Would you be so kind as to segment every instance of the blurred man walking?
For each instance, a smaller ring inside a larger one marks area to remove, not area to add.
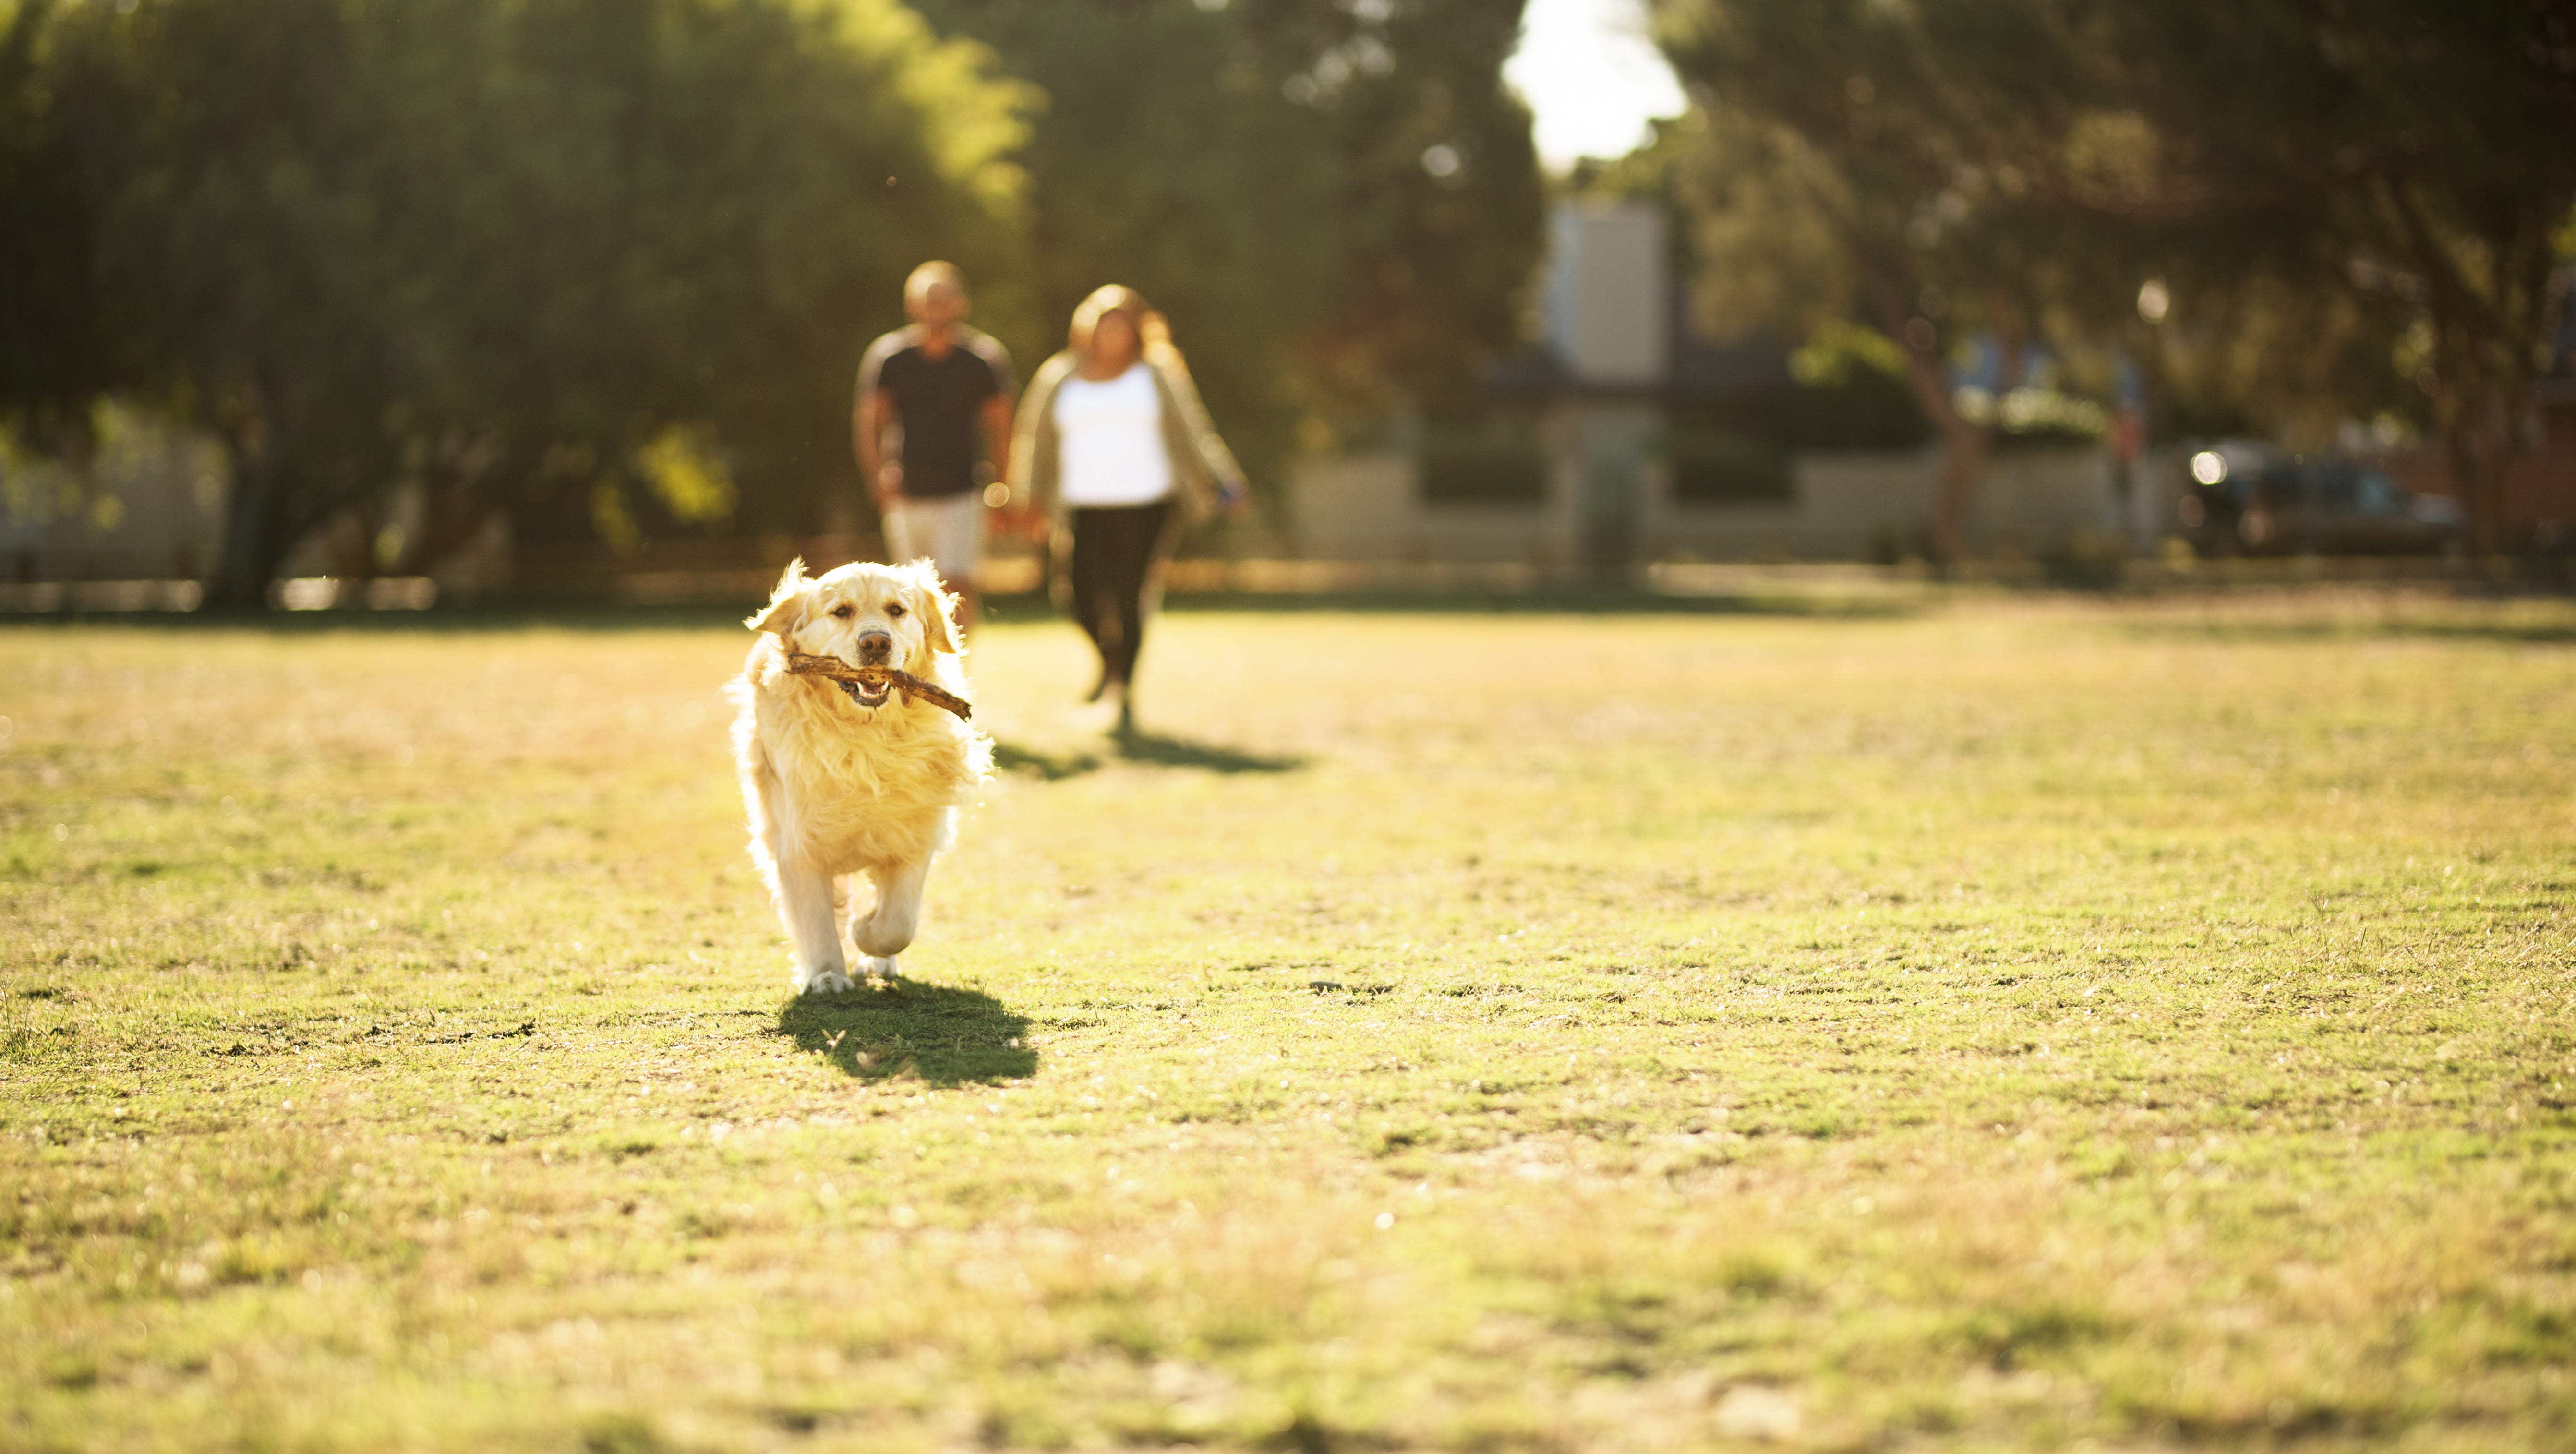
[[[897,563],[928,556],[959,601],[958,625],[969,629],[977,616],[985,486],[996,482],[1008,449],[1016,381],[1007,352],[991,337],[964,325],[972,307],[961,272],[951,263],[933,260],[916,267],[904,286],[909,325],[877,339],[867,351],[859,373],[853,413],[854,444],[860,469],[881,512],[890,558]],[[894,459],[887,458],[886,435],[894,432]]]

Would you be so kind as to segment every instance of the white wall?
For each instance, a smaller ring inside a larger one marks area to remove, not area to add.
[[[1524,563],[1552,571],[1570,559],[1572,487],[1563,461],[1552,468],[1547,501],[1541,504],[1425,504],[1420,497],[1418,469],[1411,453],[1382,451],[1304,465],[1291,475],[1291,538],[1298,556],[1318,560],[1497,562]]]
[[[1548,342],[1581,384],[1619,387],[1652,385],[1664,379],[1670,358],[1667,220],[1662,208],[1638,201],[1561,203],[1552,217],[1545,293]]]
[[[221,449],[210,437],[162,427],[136,412],[111,404],[99,412],[97,451],[85,473],[61,462],[20,454],[0,444],[0,579],[81,580],[198,576],[211,567],[217,550],[228,472]]]
[[[1680,558],[1853,560],[1920,550],[1930,534],[1938,488],[1938,455],[1928,452],[1806,453],[1793,461],[1793,498],[1783,503],[1692,505],[1672,500],[1668,471],[1660,462],[1648,465],[1639,561]],[[1526,562],[1553,571],[1579,561],[1576,462],[1561,451],[1552,472],[1549,500],[1540,505],[1424,505],[1411,455],[1395,452],[1365,454],[1305,466],[1291,476],[1293,539],[1299,555],[1317,560]],[[2009,451],[1991,460],[1972,513],[1970,538],[1979,551],[2043,552],[2075,531],[2121,531],[2124,527],[2112,489],[2112,459],[2105,450],[2077,448]],[[2142,516],[2155,514],[2159,504],[2142,497],[2131,506]],[[2142,496],[2152,496],[2152,466],[2141,466]]]

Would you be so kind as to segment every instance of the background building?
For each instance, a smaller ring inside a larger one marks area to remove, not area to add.
[[[1771,339],[1708,341],[1689,328],[1665,210],[1650,201],[1563,202],[1550,217],[1550,251],[1540,291],[1543,340],[1486,378],[1482,411],[1469,418],[1405,421],[1384,445],[1305,465],[1290,482],[1290,536],[1299,554],[1318,559],[1523,563],[1543,574],[1619,574],[1639,564],[1675,559],[1896,559],[1919,553],[1931,527],[1939,459],[1928,440],[1861,448],[1803,447],[1772,424],[1802,404],[1786,345]],[[2151,460],[2128,491],[2111,450],[2084,443],[2001,448],[1987,466],[1971,528],[1979,549],[2044,553],[2085,532],[2152,538],[2180,489],[2173,469]]]

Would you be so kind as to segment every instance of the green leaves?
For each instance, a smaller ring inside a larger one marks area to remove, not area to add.
[[[520,513],[528,537],[608,499],[660,512],[637,528],[704,528],[742,509],[798,511],[841,456],[847,378],[861,321],[925,252],[988,260],[1021,184],[1010,161],[1031,94],[993,75],[988,51],[940,40],[896,1],[651,0],[642,8],[580,0],[430,0],[395,7],[358,0],[157,0],[122,18],[106,6],[17,14],[13,36],[42,21],[39,75],[15,69],[9,154],[68,157],[100,303],[89,317],[115,367],[101,379],[0,380],[11,401],[78,384],[144,397],[227,440],[237,486],[217,604],[256,605],[282,552],[335,510],[370,507],[407,480]]]
[[[1541,187],[1524,108],[1500,83],[1521,7],[1484,0],[1417,0],[1356,8],[1315,0],[1248,0],[1224,7],[1058,0],[929,0],[921,8],[947,33],[975,38],[1043,92],[1046,106],[1022,159],[1028,175],[1026,282],[979,279],[982,321],[1029,361],[1057,349],[1074,303],[1105,281],[1135,285],[1166,312],[1213,414],[1258,478],[1285,461],[1298,423],[1377,419],[1409,402],[1434,407],[1456,399],[1485,361],[1517,341],[1519,298],[1539,259]]]
[[[2101,396],[2117,349],[2141,367],[2155,424],[2170,437],[2255,432],[2319,445],[2356,419],[2443,431],[2480,551],[2519,544],[2504,527],[2501,460],[2518,448],[2506,424],[2549,359],[2550,278],[2570,260],[2576,200],[2576,40],[2560,7],[2520,0],[2429,8],[2384,0],[2335,7],[2200,0],[2144,6],[2068,0],[1889,5],[1866,0],[1656,0],[1659,37],[1699,102],[1652,159],[1693,216],[1703,313],[1734,328],[1769,326],[1802,336],[1822,324],[1856,317],[1909,348],[1925,409],[1958,458],[1968,420],[1948,419],[1941,368],[1964,339],[2043,340]]]

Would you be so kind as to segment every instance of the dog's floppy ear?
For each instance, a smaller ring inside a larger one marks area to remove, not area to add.
[[[910,569],[913,575],[923,621],[925,643],[934,651],[954,655],[962,651],[954,621],[957,598],[942,588],[935,564],[925,559],[913,563]]]
[[[806,589],[809,583],[804,573],[803,563],[800,557],[791,561],[780,579],[767,606],[744,621],[745,625],[752,630],[773,632],[783,637],[793,632],[801,623]]]

